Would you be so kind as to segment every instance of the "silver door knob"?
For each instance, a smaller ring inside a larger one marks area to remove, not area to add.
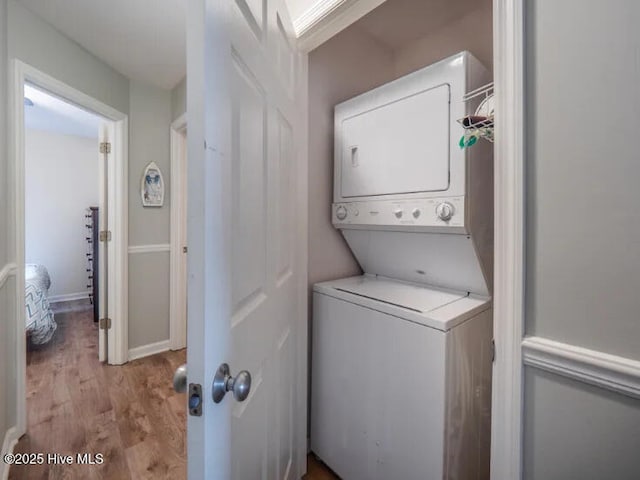
[[[251,374],[247,371],[242,371],[235,377],[231,376],[229,367],[226,363],[222,363],[218,369],[213,381],[212,396],[214,402],[219,403],[224,397],[227,392],[232,391],[235,399],[240,402],[244,401],[248,397],[251,386]]]
[[[174,374],[173,379],[173,387],[176,392],[181,393],[186,392],[187,388],[187,365],[183,364],[177,368]]]

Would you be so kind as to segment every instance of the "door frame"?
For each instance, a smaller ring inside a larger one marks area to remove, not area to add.
[[[493,366],[492,403],[491,480],[517,480],[522,478],[522,436],[523,380],[522,343],[524,332],[525,212],[525,99],[524,29],[525,15],[524,0],[493,0],[493,14],[494,76],[496,108],[496,131],[494,149],[494,293],[493,297],[494,311],[495,362]]]
[[[13,195],[14,209],[10,222],[15,226],[14,249],[17,267],[16,278],[16,381],[16,429],[19,437],[26,432],[26,358],[24,293],[25,235],[25,159],[24,86],[25,82],[31,83],[53,94],[104,117],[114,133],[109,175],[110,179],[109,210],[113,220],[109,222],[112,233],[113,254],[109,256],[109,311],[112,317],[112,328],[109,335],[108,350],[109,364],[122,364],[128,360],[128,265],[127,261],[128,231],[128,116],[76,89],[15,58],[11,63],[12,75],[11,89],[9,94],[10,116],[9,150],[14,188]],[[99,156],[98,145],[96,145],[96,162]]]
[[[522,454],[523,364],[522,345],[524,334],[524,259],[525,195],[524,66],[524,0],[493,0],[493,52],[497,127],[494,146],[494,318],[495,362],[493,368],[492,401],[491,480],[516,480],[522,477]],[[309,52],[385,1],[383,0],[327,0],[314,5],[295,23],[299,36],[298,43],[303,51]]]
[[[187,300],[186,295],[187,271],[186,260],[182,251],[183,244],[182,239],[186,237],[186,217],[187,213],[186,202],[187,191],[183,188],[186,184],[187,140],[187,116],[185,112],[170,125],[171,184],[170,233],[170,350],[178,350],[186,347],[186,318]]]

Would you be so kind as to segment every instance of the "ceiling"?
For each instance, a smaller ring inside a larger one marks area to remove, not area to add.
[[[100,126],[103,122],[102,118],[30,85],[25,84],[25,99],[29,99],[33,103],[32,107],[25,104],[25,125],[27,129],[39,130],[68,135],[73,135],[97,140]]]
[[[186,74],[186,7],[188,0],[16,0],[109,65],[127,77],[167,89],[173,88]],[[359,27],[390,48],[395,49],[430,33],[476,7],[479,0],[388,0],[356,23]],[[311,8],[326,6],[328,0],[286,0],[293,20],[298,19]],[[340,3],[353,0],[332,0],[328,3]]]
[[[391,49],[397,49],[431,33],[450,22],[477,8],[481,2],[477,0],[388,0],[356,22],[357,27],[363,30]]]
[[[188,0],[102,0],[16,0],[100,59],[127,77],[170,90],[184,77],[186,70],[186,5]]]

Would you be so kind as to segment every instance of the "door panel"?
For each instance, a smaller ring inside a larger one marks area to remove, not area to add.
[[[266,238],[267,202],[265,196],[268,190],[266,171],[267,160],[265,131],[266,125],[266,101],[264,91],[254,76],[235,54],[233,60],[232,86],[235,90],[232,95],[232,142],[233,198],[232,211],[233,233],[233,287],[234,325],[236,315],[240,309],[250,303],[256,306],[260,304],[251,301],[264,297],[266,274],[266,251],[265,244]],[[236,321],[243,320],[247,312]]]
[[[304,156],[301,146],[306,123],[303,94],[305,58],[296,52],[290,20],[281,0],[203,0],[190,5],[189,23],[188,100],[189,124],[189,307],[188,340],[189,382],[201,383],[204,391],[203,417],[189,417],[188,430],[189,454],[189,478],[230,478],[235,479],[300,478],[307,441],[298,425],[306,424],[306,386],[294,382],[306,367],[306,354],[297,343],[306,330],[306,318],[299,317],[307,300],[300,282],[305,283],[303,255],[298,254],[307,240],[295,235],[296,219],[306,218],[306,208],[295,200],[301,197],[297,181]],[[239,403],[230,391],[218,405],[211,400],[211,382],[219,363],[229,363],[232,375],[248,369],[253,379],[248,399]]]

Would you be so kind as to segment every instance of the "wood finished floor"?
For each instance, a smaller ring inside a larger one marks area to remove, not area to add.
[[[57,330],[53,339],[49,344],[27,353],[27,400],[28,422],[27,433],[16,446],[15,453],[56,453],[74,455],[78,453],[103,453],[105,463],[93,466],[83,465],[62,466],[58,465],[12,466],[9,480],[103,479],[123,480],[154,479],[186,479],[186,441],[185,436],[186,414],[184,395],[173,392],[171,381],[175,368],[186,361],[186,351],[168,352],[134,361],[122,366],[105,366],[97,360],[97,329],[91,317],[91,310],[76,308],[68,313],[56,313]]]
[[[303,480],[339,480],[339,477],[336,476],[319,461],[312,455],[308,455],[308,460],[307,465],[308,469],[307,473],[303,478]]]
[[[78,453],[100,453],[104,455],[103,465],[53,465],[11,466],[9,480],[66,480],[85,479],[124,480],[165,479],[178,480],[186,478],[186,413],[184,395],[173,392],[171,381],[175,368],[186,361],[186,350],[164,353],[131,362],[122,366],[106,366],[97,361],[97,329],[86,306],[75,304],[69,311],[56,313],[57,330],[51,343],[27,352],[27,401],[28,423],[27,433],[16,446],[15,453],[56,453],[73,456]],[[308,471],[303,480],[338,480],[335,476],[311,455],[308,456]]]

